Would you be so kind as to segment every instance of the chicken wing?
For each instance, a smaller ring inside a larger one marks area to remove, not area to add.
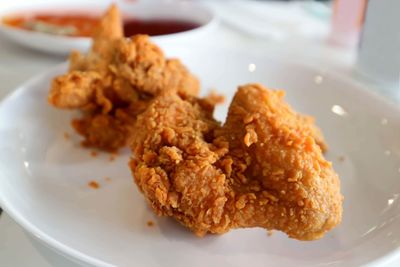
[[[284,92],[269,90],[258,84],[250,84],[239,88],[231,104],[225,125],[216,132],[216,140],[229,143],[229,153],[221,160],[228,163],[222,165],[231,181],[231,188],[236,194],[234,208],[230,210],[232,222],[232,227],[261,227],[280,230],[297,239],[310,240],[319,238],[341,221],[342,207],[342,197],[340,193],[340,183],[337,175],[334,171],[331,163],[324,159],[322,152],[314,136],[316,127],[304,122],[301,116],[292,110],[288,104],[283,101]]]
[[[160,48],[150,42],[148,36],[138,35],[126,40],[123,36],[121,17],[116,6],[112,6],[103,17],[94,36],[92,48],[86,56],[74,51],[70,57],[70,66],[68,72],[55,78],[52,83],[48,98],[49,103],[59,108],[68,109],[77,109],[82,111],[82,118],[74,120],[73,127],[86,139],[82,142],[86,146],[91,146],[110,151],[114,151],[126,145],[135,118],[147,105],[152,98],[166,91],[186,97],[197,94],[199,89],[199,81],[176,59],[166,59]]]
[[[327,148],[322,135],[311,117],[296,113],[283,99],[284,92],[267,89],[258,84],[249,84],[239,88],[230,106],[226,122],[223,126],[213,118],[213,108],[220,98],[213,95],[207,98],[198,98],[199,82],[178,60],[165,58],[164,53],[143,34],[128,39],[124,39],[119,10],[113,5],[102,19],[94,37],[92,48],[86,55],[75,52],[71,54],[69,71],[53,80],[48,99],[49,103],[59,108],[80,110],[82,116],[73,120],[72,125],[84,138],[83,145],[113,151],[130,144],[133,154],[130,164],[135,182],[155,212],[160,215],[171,216],[200,236],[210,233],[220,234],[236,228],[259,227],[283,231],[290,237],[302,240],[312,240],[320,238],[328,231],[340,223],[342,214],[342,198],[339,179],[330,162],[324,159],[322,152]]]
[[[138,134],[132,136],[132,149],[135,155],[131,162],[131,167],[135,181],[156,213],[160,215],[172,216],[200,236],[209,233],[223,233],[233,228],[256,227],[281,230],[293,238],[304,240],[318,239],[340,222],[342,212],[339,180],[330,163],[324,159],[321,149],[313,136],[313,128],[308,124],[283,101],[283,92],[266,89],[256,83],[239,88],[230,107],[226,123],[222,126],[212,118],[211,112],[206,112],[197,101],[190,102],[176,95],[158,96],[139,117],[135,125]]]

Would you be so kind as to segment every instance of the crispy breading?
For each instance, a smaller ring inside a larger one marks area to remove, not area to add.
[[[156,98],[139,118],[134,126],[138,133],[132,136],[132,149],[135,156],[130,163],[135,181],[156,213],[162,215],[172,216],[200,236],[208,233],[223,233],[233,228],[258,227],[281,230],[293,238],[304,240],[318,239],[340,222],[342,212],[339,180],[330,163],[324,159],[321,149],[317,144],[313,135],[313,129],[282,100],[283,92],[266,89],[256,83],[239,88],[230,107],[227,121],[222,127],[195,102],[190,102],[176,95],[167,95]]]
[[[165,95],[155,99],[145,112],[139,115],[135,126],[136,134],[132,136],[132,147],[135,159],[132,160],[131,165],[135,181],[156,213],[160,215],[173,216],[179,221],[193,230],[200,235],[205,233],[213,226],[222,220],[226,198],[225,176],[221,170],[215,166],[216,162],[227,149],[218,147],[206,141],[213,138],[213,130],[220,126],[211,116],[210,112],[205,112],[199,104],[187,101],[176,95]]]
[[[83,145],[110,151],[115,151],[122,147],[127,145],[130,130],[137,114],[144,109],[151,99],[159,94],[167,92],[187,97],[198,94],[199,88],[199,81],[176,59],[167,59],[161,50],[155,44],[151,43],[147,35],[138,35],[128,39],[123,38],[121,17],[117,8],[113,5],[103,17],[98,28],[95,33],[91,50],[85,56],[76,51],[70,54],[70,66],[68,72],[55,78],[52,83],[48,98],[49,103],[59,108],[68,109],[77,109],[83,111],[81,119],[74,119],[73,127],[84,137]],[[123,120],[117,116],[117,112],[127,114]]]
[[[71,54],[69,71],[53,80],[48,99],[49,103],[59,108],[81,110],[81,117],[73,120],[72,125],[84,138],[83,145],[110,151],[115,151],[129,143],[133,153],[130,165],[136,184],[156,213],[160,215],[171,216],[200,236],[210,233],[223,233],[235,228],[252,227],[262,227],[268,230],[276,229],[284,232],[290,237],[302,240],[312,240],[320,238],[342,220],[342,200],[339,178],[321,152],[327,148],[321,132],[314,123],[313,118],[295,112],[283,99],[283,91],[270,90],[258,84],[240,86],[230,106],[226,122],[223,126],[213,118],[214,107],[222,98],[212,94],[205,98],[198,98],[199,82],[177,59],[166,59],[160,48],[150,42],[148,36],[138,35],[126,40],[123,36],[121,18],[117,8],[113,5],[102,19],[94,37],[92,48],[85,56],[75,51]]]
[[[83,108],[91,104],[94,100],[96,88],[100,86],[101,76],[96,72],[88,72],[72,71],[67,74],[57,77],[52,81],[52,89],[50,92],[48,97],[52,104],[60,108],[68,109],[72,109]]]
[[[232,227],[261,227],[280,230],[297,239],[310,240],[319,238],[341,221],[342,209],[342,199],[339,178],[332,168],[332,164],[325,159],[314,135],[316,126],[304,122],[304,117],[293,111],[289,105],[283,101],[284,92],[269,90],[258,84],[250,84],[239,88],[231,104],[226,122],[222,129],[216,133],[217,140],[222,139],[229,143],[229,154],[222,159],[228,162],[232,162],[231,173],[228,177],[233,179],[231,184],[233,192],[241,192],[235,199],[241,210],[232,210]]]

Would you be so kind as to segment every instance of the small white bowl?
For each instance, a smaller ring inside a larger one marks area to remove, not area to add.
[[[142,19],[149,19],[153,18],[162,19],[175,19],[193,22],[201,25],[194,29],[178,33],[155,36],[151,38],[157,43],[172,40],[190,40],[197,38],[210,30],[216,23],[216,19],[212,11],[203,5],[187,2],[133,2],[121,1],[117,3],[124,16]],[[91,42],[90,38],[82,37],[71,37],[44,33],[20,29],[0,23],[0,34],[20,45],[42,51],[48,53],[64,55],[69,53],[72,50],[77,50],[83,52],[87,51],[90,46]],[[61,1],[56,1],[49,3],[49,1],[40,0],[33,3],[27,2],[7,3],[0,11],[0,22],[5,17],[15,14],[21,14],[40,12],[48,12],[64,14],[73,11],[86,14],[89,9],[91,15],[101,15],[113,1],[109,0],[100,0],[88,3],[83,3],[79,0]]]

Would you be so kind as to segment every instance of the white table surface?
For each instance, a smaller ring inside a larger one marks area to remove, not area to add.
[[[222,22],[203,41],[205,45],[216,45],[226,47],[237,47],[248,50],[262,50],[265,54],[279,55],[305,62],[309,65],[313,65],[325,70],[332,70],[359,79],[354,73],[354,65],[355,53],[354,49],[338,47],[330,43],[324,35],[314,36],[298,34],[287,39],[275,41],[268,38],[259,38],[253,35],[246,34]],[[0,266],[14,267],[22,267],[26,266],[33,267],[68,266],[72,267],[80,266],[58,255],[35,241],[24,232],[4,211],[0,218]],[[8,41],[0,36],[0,100],[19,85],[31,77],[66,60],[61,57],[57,57],[26,49]],[[279,9],[284,12],[286,9],[274,4],[262,3],[253,3],[247,4],[249,10],[257,5],[256,9],[269,11],[272,7],[275,11]],[[208,3],[216,12],[226,16],[226,11],[220,4]],[[400,259],[399,261],[383,267],[400,266]],[[231,8],[238,8],[237,2]],[[289,5],[299,7],[298,4],[285,4]],[[326,24],[325,31],[328,35],[328,28]],[[241,16],[245,16],[246,12],[242,12]]]

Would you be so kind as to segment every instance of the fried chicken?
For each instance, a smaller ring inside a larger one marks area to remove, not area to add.
[[[130,165],[136,183],[155,212],[159,215],[171,216],[200,236],[209,233],[223,233],[235,228],[258,227],[283,231],[293,238],[304,240],[318,239],[341,221],[342,203],[339,180],[330,163],[324,159],[322,152],[314,137],[316,128],[309,123],[304,123],[304,117],[294,112],[283,100],[283,92],[269,90],[257,84],[250,84],[239,88],[231,104],[226,123],[222,126],[212,118],[212,109],[203,109],[198,100],[187,101],[178,95],[162,95],[156,98],[138,118],[135,125],[136,134],[132,136],[132,148],[134,155]]]
[[[340,192],[340,181],[333,169],[331,163],[324,159],[321,149],[318,145],[315,136],[317,128],[309,123],[304,123],[304,118],[292,110],[288,104],[283,101],[284,92],[268,90],[257,84],[250,84],[239,88],[231,104],[225,125],[216,132],[216,141],[229,143],[229,152],[222,160],[229,163],[222,165],[230,179],[231,190],[236,193],[235,202],[235,208],[227,207],[230,211],[232,222],[232,227],[263,227],[267,229],[275,229],[285,232],[291,237],[304,240],[313,240],[321,237],[341,221],[342,209],[342,196]]]
[[[220,234],[236,228],[259,227],[283,231],[290,237],[302,240],[312,240],[320,238],[328,231],[340,223],[342,214],[342,198],[339,179],[330,162],[325,160],[322,153],[327,148],[320,130],[315,126],[313,118],[296,113],[283,100],[284,92],[271,90],[257,84],[249,84],[239,88],[230,106],[226,122],[222,125],[212,117],[214,106],[221,98],[215,95],[205,98],[198,98],[199,82],[178,60],[165,58],[162,51],[148,40],[148,36],[138,35],[128,39],[124,39],[120,15],[116,6],[112,6],[103,17],[95,34],[91,50],[85,55],[75,52],[71,54],[69,71],[53,80],[48,98],[49,103],[58,108],[80,110],[81,117],[73,120],[72,125],[84,138],[83,145],[113,151],[130,144],[133,154],[130,164],[135,182],[152,208],[158,215],[171,216],[200,236],[210,233]]]
[[[53,80],[48,98],[49,103],[56,107],[64,109],[77,109],[82,111],[82,118],[75,119],[72,124],[76,131],[85,137],[82,144],[110,151],[114,151],[126,145],[134,122],[137,115],[144,110],[152,98],[167,91],[172,94],[178,94],[183,97],[187,97],[198,94],[199,88],[199,81],[176,59],[166,59],[162,51],[155,45],[150,42],[148,36],[138,35],[126,40],[123,35],[121,16],[116,6],[112,6],[103,17],[93,39],[93,44],[91,50],[86,56],[76,52],[71,53],[69,71],[65,74],[58,76]]]

